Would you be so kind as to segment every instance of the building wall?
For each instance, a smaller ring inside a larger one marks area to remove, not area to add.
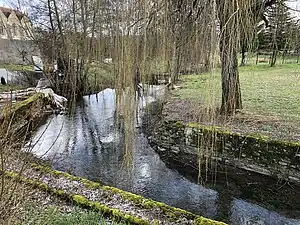
[[[32,27],[30,21],[27,16],[15,11],[6,8],[0,7],[0,64],[21,64],[26,65],[31,64],[32,56],[40,56],[40,51],[33,41],[33,36]]]
[[[27,16],[14,11],[9,9],[3,8],[0,7],[0,38],[4,39],[23,40],[31,40],[32,38],[32,27],[30,22]]]
[[[7,19],[6,17],[0,9],[0,38],[3,39],[8,39],[7,26]]]
[[[37,46],[32,42],[34,41],[26,40],[18,40],[0,39],[0,64],[15,64],[28,65],[32,65],[31,59],[32,60],[32,55],[39,56],[40,56],[40,51]],[[24,53],[25,57],[23,57],[22,52]]]

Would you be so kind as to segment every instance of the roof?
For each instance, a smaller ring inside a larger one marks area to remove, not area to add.
[[[20,11],[8,8],[2,7],[0,7],[0,11],[2,11],[4,15],[8,18],[13,11],[17,14],[16,15],[20,21],[24,16],[24,13],[20,12]]]

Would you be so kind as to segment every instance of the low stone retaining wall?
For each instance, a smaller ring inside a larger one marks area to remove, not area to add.
[[[296,142],[288,142],[277,140],[271,140],[266,136],[260,136],[255,134],[251,135],[243,135],[222,130],[221,128],[217,127],[202,126],[198,124],[186,124],[176,121],[169,120],[163,122],[155,128],[152,136],[149,136],[150,143],[155,150],[162,156],[171,158],[178,162],[178,166],[187,167],[198,169],[199,162],[204,160],[214,162],[219,162],[250,171],[279,178],[300,184],[300,143]]]

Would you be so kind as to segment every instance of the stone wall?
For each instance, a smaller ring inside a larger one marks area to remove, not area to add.
[[[19,64],[26,65],[33,64],[30,62],[33,55],[40,56],[40,51],[33,41],[25,40],[14,40],[0,39],[0,64]],[[27,59],[23,60],[22,54],[25,53],[26,51],[26,58]]]
[[[217,127],[202,126],[198,124],[185,124],[175,121],[163,121],[160,125],[156,127],[152,135],[148,137],[151,145],[161,156],[177,162],[179,167],[188,167],[198,170],[199,159],[209,159],[208,162],[216,162],[229,165],[250,171],[283,179],[295,182],[300,184],[300,143],[295,142],[287,142],[275,140],[270,140],[267,136],[251,135],[247,136],[225,131]]]

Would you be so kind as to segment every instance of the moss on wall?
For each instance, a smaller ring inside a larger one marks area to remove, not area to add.
[[[226,225],[225,223],[221,222],[219,222],[212,220],[202,217],[198,217],[194,220],[194,224],[197,225]]]
[[[214,157],[222,160],[237,161],[240,163],[246,162],[268,170],[273,174],[281,178],[286,177],[288,180],[290,173],[293,180],[298,179],[294,177],[296,171],[300,183],[300,142],[291,142],[280,140],[275,140],[271,139],[267,136],[256,133],[251,133],[244,135],[225,130],[220,127],[209,126],[205,126],[195,123],[191,123],[185,124],[181,122],[172,120],[164,120],[161,124],[155,131],[149,143],[164,157],[174,157],[176,154],[181,156],[185,154],[194,155],[189,158],[188,162],[192,163],[196,169],[199,164],[193,158],[200,153],[202,157]],[[158,150],[163,148],[163,151]]]
[[[17,181],[25,183],[41,189],[64,199],[66,199],[82,207],[91,209],[99,212],[116,220],[128,222],[129,224],[144,225],[154,225],[159,223],[156,220],[148,221],[132,215],[123,213],[117,209],[111,208],[99,202],[94,202],[89,200],[84,196],[72,193],[69,194],[62,190],[58,190],[50,187],[45,183],[38,180],[29,179],[12,172],[6,171],[5,174],[6,177],[14,179]],[[148,205],[149,209],[159,207],[157,208],[163,209],[169,219],[173,216],[174,221],[180,217],[185,217],[189,219],[194,219],[194,225],[225,225],[224,223],[204,218],[193,214],[184,210],[178,209],[167,205],[163,203],[156,202],[152,200],[146,199],[141,196],[126,192],[113,187],[103,186],[103,190],[111,191],[119,194],[123,197],[125,196],[127,200],[133,200],[134,202],[138,202],[141,206],[145,203],[143,208],[147,208],[145,205]],[[73,180],[96,183],[85,179],[76,177],[69,174],[53,170],[49,168],[36,165],[32,165],[37,169],[49,172],[49,173],[58,175],[70,178]]]
[[[50,167],[45,166],[36,164],[32,164],[32,168],[38,171],[41,171],[59,177],[61,176],[71,180],[75,180],[83,183],[86,187],[91,189],[100,188],[108,193],[108,197],[112,194],[117,194],[121,196],[124,200],[129,200],[136,206],[140,208],[147,209],[151,210],[157,208],[161,209],[167,218],[172,221],[175,221],[180,218],[184,217],[191,220],[195,220],[195,224],[206,224],[202,222],[205,221],[209,222],[208,224],[214,224],[218,225],[225,224],[219,222],[203,218],[196,215],[192,213],[178,208],[172,207],[163,203],[151,200],[135,194],[121,190],[117,188],[103,185],[99,183],[95,182],[63,172],[51,169]],[[116,209],[112,209],[100,203],[96,202],[91,202],[83,196],[74,194],[70,194],[72,195],[67,197],[77,204],[86,207],[98,210],[103,213],[118,219],[120,220],[124,220],[133,224],[155,224],[155,221],[145,221],[139,218],[132,217],[131,215],[123,214]],[[54,190],[55,194],[60,195],[65,195],[65,192],[60,190]]]

